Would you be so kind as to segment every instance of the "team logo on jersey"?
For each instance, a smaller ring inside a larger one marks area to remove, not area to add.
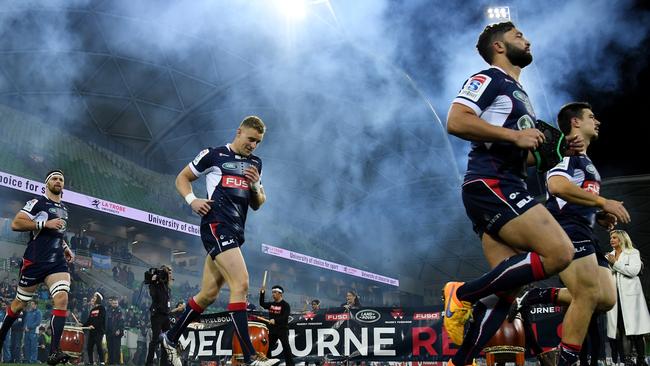
[[[513,93],[513,97],[525,104],[526,111],[530,114],[534,115],[534,111],[531,103],[527,95],[523,92],[519,90],[515,90]]]
[[[595,166],[593,164],[589,164],[586,168],[586,171],[592,174],[596,174],[597,172]]]
[[[227,170],[237,170],[238,168],[238,164],[236,163],[231,162],[227,162],[222,164],[222,168],[223,168]]]
[[[477,74],[469,79],[465,84],[459,95],[475,102],[479,99],[489,83],[491,82],[491,77],[483,74]]]
[[[525,114],[518,119],[517,124],[518,129],[521,130],[532,128],[534,127],[535,123],[532,118],[529,115]]]
[[[204,149],[199,153],[193,161],[194,166],[195,165],[199,165],[198,164],[203,157],[207,154],[209,153],[209,149]]]
[[[48,211],[53,214],[57,214],[58,210],[55,208],[49,208]]]
[[[30,212],[33,208],[34,206],[38,201],[37,199],[33,199],[29,201],[28,201],[24,207],[23,208],[24,211],[26,211]]]

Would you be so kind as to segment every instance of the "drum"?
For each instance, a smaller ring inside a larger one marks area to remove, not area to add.
[[[268,328],[264,323],[249,321],[248,326],[249,335],[254,348],[256,352],[266,354],[269,348]],[[232,361],[234,366],[243,361],[243,352],[238,338],[233,330],[232,351],[233,357]]]
[[[491,366],[496,363],[513,362],[518,366],[523,366],[525,361],[524,357],[525,347],[525,335],[523,321],[518,317],[511,322],[506,319],[498,330],[486,345],[483,350],[486,354],[486,365]]]
[[[73,326],[65,326],[61,338],[60,343],[60,347],[62,351],[72,357],[76,358],[80,358],[83,351],[84,339],[84,333],[82,328]]]

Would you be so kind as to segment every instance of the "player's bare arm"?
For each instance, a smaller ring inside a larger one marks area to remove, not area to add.
[[[449,133],[466,140],[477,141],[495,142],[500,141],[510,142],[523,149],[534,149],[544,141],[544,135],[538,130],[533,128],[522,130],[516,130],[492,125],[479,117],[475,113],[470,107],[457,103],[453,103],[448,114],[447,125],[447,129]]]
[[[251,199],[249,205],[253,210],[257,210],[263,205],[266,200],[266,198],[263,186],[260,183],[260,175],[256,167],[251,165],[244,172],[244,174],[247,179],[249,183],[250,191],[250,197]]]
[[[39,224],[31,219],[26,213],[22,212],[18,212],[12,222],[11,227],[13,231],[18,231],[20,232],[40,230]],[[51,229],[59,230],[65,226],[65,221],[59,218],[55,218],[57,219],[48,220],[43,223],[43,227]]]
[[[199,178],[192,172],[190,168],[186,166],[177,176],[175,183],[177,190],[182,197],[184,197],[194,212],[202,216],[210,212],[212,200],[196,198],[193,193],[191,183]]]
[[[624,223],[630,223],[630,215],[623,205],[623,202],[608,199],[585,191],[569,181],[566,177],[560,176],[551,176],[548,180],[548,189],[551,194],[571,203],[592,207],[598,207],[607,213],[614,215],[619,220]]]

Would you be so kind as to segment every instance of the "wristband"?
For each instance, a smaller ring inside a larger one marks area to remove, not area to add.
[[[64,251],[69,248],[67,244],[64,242],[62,246],[62,247]]]
[[[261,185],[260,181],[259,181],[252,183],[250,187],[253,192],[258,193],[260,190],[261,189]]]
[[[36,221],[36,229],[38,230],[42,230],[44,226],[45,222],[43,221]]]
[[[184,197],[186,202],[187,202],[190,206],[192,202],[198,198],[192,193],[194,192],[191,192]]]

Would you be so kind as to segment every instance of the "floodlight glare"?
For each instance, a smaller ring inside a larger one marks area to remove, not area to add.
[[[280,10],[287,18],[296,20],[304,18],[306,13],[306,9],[305,0],[276,0],[277,5]]]
[[[507,7],[500,7],[488,8],[486,9],[486,13],[487,17],[491,19],[495,18],[499,20],[503,19],[507,20],[511,20],[510,13],[510,8],[506,6]]]

